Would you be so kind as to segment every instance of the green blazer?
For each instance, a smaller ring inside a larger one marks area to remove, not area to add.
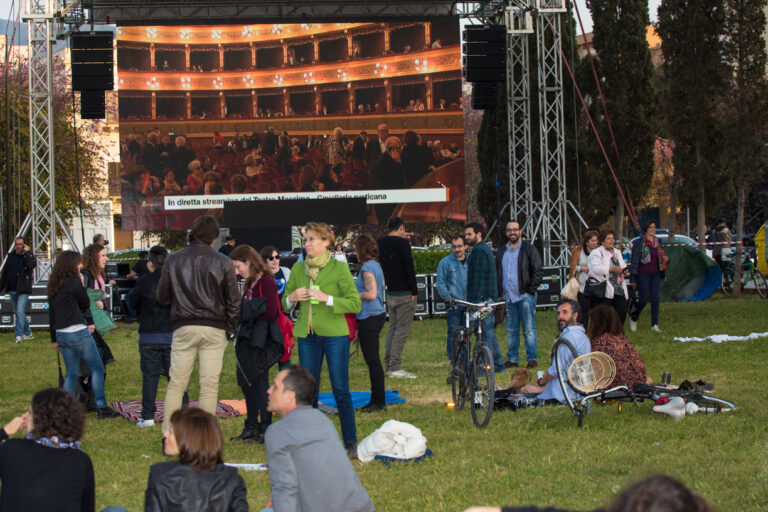
[[[301,302],[300,313],[294,328],[294,335],[301,338],[308,336],[308,317],[312,314],[312,328],[317,335],[329,337],[349,335],[349,330],[343,313],[358,313],[361,309],[361,300],[347,263],[332,258],[329,262],[319,273],[315,285],[319,286],[321,291],[333,297],[333,306],[329,307],[325,303],[313,304],[309,301]],[[287,298],[295,289],[309,287],[310,283],[302,262],[297,263],[292,267],[283,297],[285,308],[288,311]]]

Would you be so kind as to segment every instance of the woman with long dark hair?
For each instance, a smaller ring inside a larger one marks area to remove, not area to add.
[[[170,418],[170,429],[164,433],[166,455],[178,456],[178,461],[158,463],[151,466],[145,497],[145,512],[201,510],[209,512],[239,512],[248,510],[246,484],[236,469],[222,464],[223,439],[221,429],[215,417],[199,408],[177,409]]]
[[[635,383],[650,383],[647,378],[645,365],[634,346],[626,337],[618,315],[614,309],[607,305],[599,305],[591,311],[590,327],[588,333],[592,350],[606,353],[613,359],[616,367],[616,374],[614,379],[607,387],[622,385],[630,387]]]
[[[381,364],[379,350],[379,336],[387,317],[384,305],[384,280],[383,271],[378,261],[379,252],[377,242],[369,235],[365,234],[357,237],[355,241],[355,247],[360,267],[360,271],[355,283],[362,302],[361,311],[356,315],[358,322],[358,334],[360,341],[360,346],[369,371],[371,386],[371,398],[369,404],[361,408],[361,412],[373,412],[385,408],[384,372]]]
[[[108,260],[104,246],[99,244],[91,244],[84,249],[82,257],[83,268],[81,272],[83,276],[83,283],[92,303],[98,308],[103,310],[105,306],[105,299],[107,298],[106,289],[107,284],[117,284],[113,281],[108,280],[105,269]],[[114,362],[114,358],[110,349],[103,337],[106,333],[97,329],[93,331],[93,336],[102,359],[104,365]],[[98,294],[88,290],[97,290],[101,291],[101,295],[94,299]]]
[[[80,254],[73,251],[63,251],[57,258],[52,270],[47,287],[49,302],[49,323],[52,343],[62,354],[66,367],[66,375],[63,388],[75,397],[81,359],[85,362],[91,373],[91,384],[99,419],[112,417],[117,414],[107,405],[104,387],[104,367],[92,334],[95,330],[90,309],[90,301],[84,287],[83,277],[80,272],[83,267]]]
[[[232,439],[238,439],[263,443],[265,431],[270,424],[272,415],[267,409],[267,391],[269,387],[268,369],[277,362],[283,354],[282,350],[272,351],[272,346],[265,343],[257,343],[252,339],[245,339],[246,335],[244,325],[253,325],[257,322],[268,322],[276,320],[280,310],[276,283],[269,268],[257,251],[248,245],[238,245],[229,256],[233,261],[237,275],[245,279],[244,291],[242,297],[241,315],[236,342],[237,370],[237,379],[245,397],[247,412],[244,428],[240,435]],[[256,307],[252,310],[246,303],[262,299],[263,305],[248,304]],[[252,329],[257,333],[267,335],[268,329]],[[264,309],[262,313],[250,319],[249,314]]]
[[[290,276],[290,270],[286,267],[280,266],[280,257],[278,249],[274,246],[266,246],[259,251],[259,253],[267,265],[276,282],[278,295],[280,299],[282,299],[286,285]]]
[[[661,332],[659,326],[659,308],[661,279],[665,277],[665,272],[669,259],[663,249],[659,240],[656,236],[657,226],[655,221],[649,219],[642,228],[646,235],[633,241],[630,263],[630,279],[638,288],[639,301],[630,318],[630,330],[634,332],[637,327],[637,321],[641,312],[650,299],[651,305],[651,331]]]

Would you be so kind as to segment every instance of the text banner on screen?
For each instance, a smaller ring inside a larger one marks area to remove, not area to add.
[[[184,196],[168,196],[164,198],[164,204],[165,210],[187,210],[223,208],[225,201],[263,201],[309,199],[365,198],[368,204],[389,204],[408,203],[445,202],[449,200],[447,188],[441,187],[428,189],[403,189],[360,191],[297,192],[250,194],[223,194],[214,196],[208,195]]]

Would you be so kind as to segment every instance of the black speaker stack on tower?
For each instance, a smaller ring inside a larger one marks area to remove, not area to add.
[[[502,25],[472,25],[465,27],[463,34],[463,50],[462,63],[464,78],[473,85],[472,102],[472,109],[491,109],[496,107],[498,83],[503,83],[506,79],[506,27]]]
[[[105,91],[112,90],[114,86],[114,62],[113,55],[114,33],[106,31],[96,32],[76,32],[71,35],[70,41],[73,90],[80,92],[81,119],[103,119],[105,115]]]

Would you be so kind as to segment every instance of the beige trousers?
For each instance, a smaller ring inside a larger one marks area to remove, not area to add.
[[[208,412],[215,415],[218,393],[219,379],[223,363],[223,357],[227,344],[226,334],[224,330],[207,326],[192,325],[178,328],[173,333],[171,350],[170,379],[166,393],[162,431],[166,433],[170,428],[170,418],[173,412],[181,408],[183,396],[188,387],[190,377],[194,368],[195,360],[199,354],[199,380],[200,384],[199,407]]]

